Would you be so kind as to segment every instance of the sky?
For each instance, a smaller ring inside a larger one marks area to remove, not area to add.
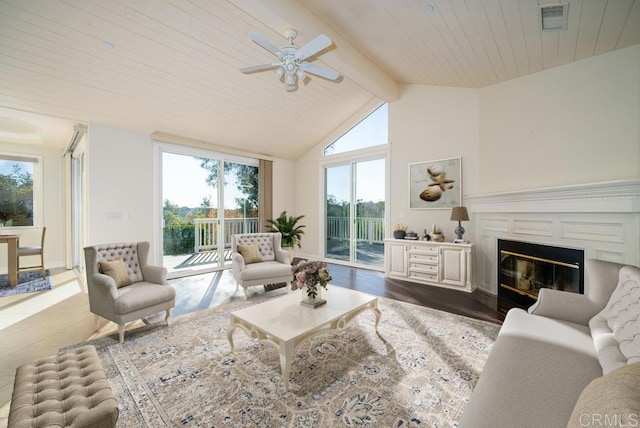
[[[17,164],[21,166],[21,172],[28,172],[33,175],[33,163],[29,162],[18,162],[14,160],[0,160],[0,174],[6,175],[11,173],[14,165]]]
[[[179,155],[171,153],[163,153],[163,201],[167,199],[171,202],[179,206],[184,206],[192,208],[199,207],[204,197],[209,197],[213,208],[217,205],[217,191],[214,187],[207,185],[206,180],[208,173],[205,169],[200,166],[200,161],[192,156]],[[242,197],[242,193],[237,190],[235,176],[227,178],[227,185],[225,189],[225,208],[231,209],[236,208],[234,199]]]

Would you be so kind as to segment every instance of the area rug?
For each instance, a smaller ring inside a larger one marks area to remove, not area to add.
[[[49,270],[45,270],[46,275],[43,279],[40,271],[26,272],[18,274],[18,283],[15,288],[8,285],[8,274],[0,275],[0,297],[10,296],[20,294],[52,289],[52,284]]]
[[[118,427],[354,427],[452,427],[456,425],[490,351],[499,330],[499,325],[379,297],[382,318],[376,334],[373,311],[365,311],[356,317],[343,329],[322,334],[305,340],[297,347],[290,380],[290,392],[285,392],[281,378],[279,356],[274,345],[253,342],[240,328],[234,334],[235,351],[231,354],[226,335],[230,312],[263,301],[272,296],[262,296],[246,301],[240,301],[174,319],[170,326],[153,326],[127,332],[124,345],[118,344],[115,336],[88,342],[96,346],[119,406]]]

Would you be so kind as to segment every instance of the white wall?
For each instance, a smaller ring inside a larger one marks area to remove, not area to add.
[[[32,145],[0,143],[0,152],[39,155],[43,156],[43,195],[40,210],[42,214],[42,224],[37,224],[32,228],[21,228],[17,229],[3,228],[1,233],[16,233],[20,235],[20,246],[39,246],[41,237],[41,226],[47,226],[45,246],[45,268],[61,267],[65,265],[65,208],[64,175],[64,165],[62,153],[59,149],[48,149],[39,145]],[[0,272],[7,273],[7,245],[0,245]],[[24,259],[21,263],[26,264],[33,264],[40,261]]]
[[[159,202],[154,196],[156,192],[154,157],[154,144],[149,135],[141,132],[95,124],[89,124],[87,158],[88,183],[87,187],[88,197],[88,245],[111,242],[130,241],[152,241],[150,260],[159,260],[160,254],[155,254],[154,238],[160,235],[153,227],[160,227],[159,219],[154,220],[154,206]],[[276,158],[273,165],[274,205],[275,216],[284,210],[293,211],[295,204],[294,162]]]
[[[154,157],[153,144],[148,135],[142,132],[112,127],[100,124],[93,123],[88,126],[87,153],[87,216],[88,228],[86,240],[88,245],[116,242],[147,241],[153,242],[154,232]]]
[[[479,172],[479,193],[487,193],[636,178],[640,178],[640,46],[636,45],[481,89],[480,93]]]
[[[390,176],[390,196],[388,202],[390,228],[400,221],[419,233],[434,223],[442,228],[448,240],[453,239],[456,224],[450,220],[450,210],[410,210],[408,200],[408,163],[457,157],[462,157],[463,195],[474,195],[511,190],[519,190],[635,178],[640,178],[640,46],[634,46],[480,89],[451,88],[420,85],[400,85],[400,100],[389,104]],[[296,162],[296,214],[306,214],[307,231],[303,244],[304,254],[319,255],[321,248],[321,148],[331,142],[326,139],[313,148]],[[467,230],[465,238],[474,242],[474,224],[463,224]]]
[[[421,235],[424,229],[430,229],[432,224],[439,225],[448,241],[455,238],[454,229],[458,225],[450,220],[451,209],[409,209],[409,193],[408,164],[412,163],[458,157],[462,157],[462,189],[464,205],[464,194],[476,193],[478,189],[478,153],[477,149],[478,131],[478,90],[472,89],[428,86],[424,85],[402,85],[400,89],[400,100],[389,104],[389,137],[391,144],[391,153],[390,178],[391,196],[387,206],[390,211],[391,228],[395,223],[404,223]],[[465,234],[465,239],[470,240],[473,236]]]

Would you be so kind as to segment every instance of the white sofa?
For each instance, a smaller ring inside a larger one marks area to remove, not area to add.
[[[588,400],[585,388],[593,381],[623,366],[633,367],[638,377],[640,364],[632,364],[640,360],[640,268],[590,259],[585,264],[589,285],[586,295],[546,289],[541,290],[538,301],[527,311],[515,308],[509,311],[489,357],[459,423],[459,428],[538,427],[597,426],[600,409],[587,410],[575,404],[580,400]],[[628,409],[617,410],[620,426],[640,426],[640,417],[635,414],[639,425],[629,425],[628,417],[635,418]],[[582,413],[575,415],[574,408],[579,408]],[[635,380],[635,385],[640,385],[640,380]]]

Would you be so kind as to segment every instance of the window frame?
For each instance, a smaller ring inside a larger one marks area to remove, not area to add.
[[[44,185],[43,182],[43,165],[44,157],[38,154],[19,152],[13,152],[5,150],[0,150],[0,160],[16,160],[16,158],[22,158],[26,160],[30,159],[34,159],[33,166],[33,224],[25,226],[0,226],[0,231],[6,232],[15,230],[15,231],[40,228],[42,227],[42,213]]]

